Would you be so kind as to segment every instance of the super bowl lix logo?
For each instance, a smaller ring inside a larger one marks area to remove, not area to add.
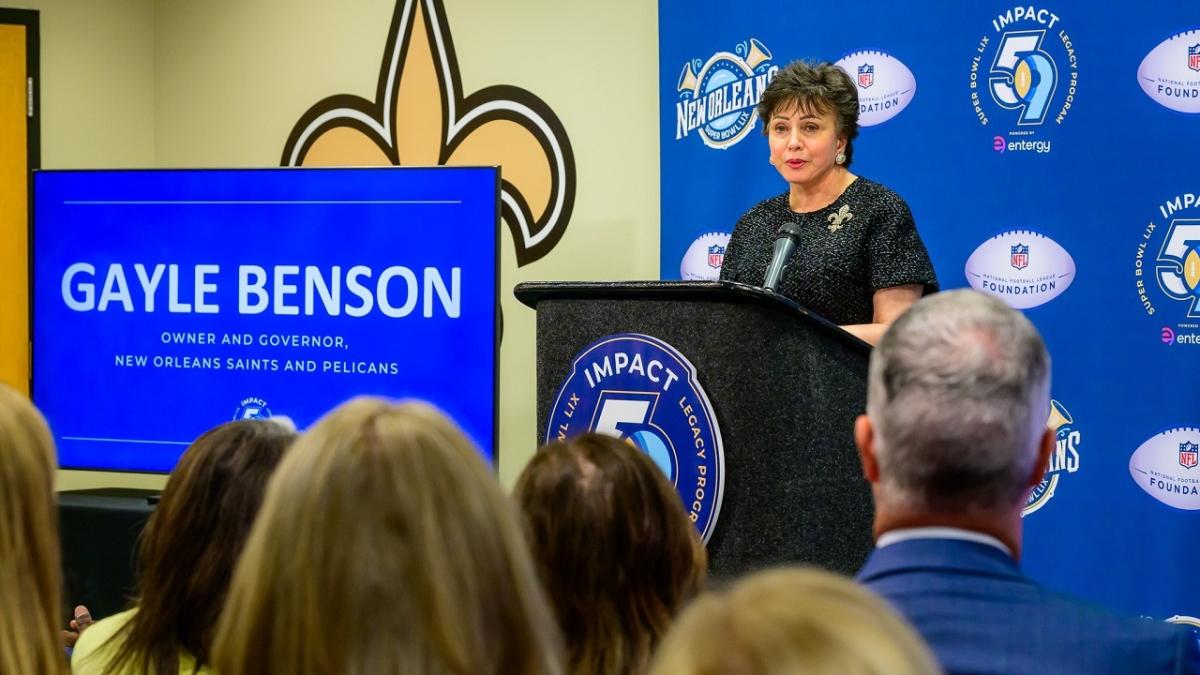
[[[1050,119],[1061,126],[1075,100],[1078,79],[1077,58],[1069,33],[1057,25],[1061,18],[1052,10],[1030,6],[1012,7],[992,19],[993,34],[982,35],[971,61],[969,77],[970,99],[975,116],[985,128],[995,121],[1006,135],[989,134],[990,146],[999,151],[1031,151],[1041,154],[1050,152],[1050,139],[1036,139],[1044,123]]]
[[[720,510],[724,477],[723,445],[716,417],[705,392],[697,381],[695,368],[676,348],[654,337],[631,333],[609,335],[590,344],[574,357],[571,371],[562,384],[549,415],[544,441],[564,440],[589,431],[611,435],[631,443],[647,454],[674,484],[693,523],[707,543],[715,527]]]
[[[1169,346],[1179,344],[1200,345],[1200,195],[1186,193],[1160,204],[1157,211],[1162,220],[1151,219],[1142,232],[1133,263],[1134,283],[1138,300],[1148,316],[1156,316],[1162,312],[1175,315],[1170,319],[1155,322],[1156,336]]]
[[[680,140],[696,130],[704,144],[711,148],[726,149],[741,141],[754,128],[757,118],[755,108],[763,91],[779,68],[770,63],[772,56],[767,47],[757,40],[752,38],[735,46],[734,52],[716,52],[705,62],[695,59],[685,64],[677,85],[680,100],[675,104],[676,140]]]
[[[1022,516],[1028,516],[1045,506],[1054,497],[1062,475],[1076,473],[1079,469],[1080,463],[1079,446],[1082,438],[1070,414],[1064,406],[1056,400],[1052,400],[1047,426],[1055,432],[1056,443],[1054,452],[1051,454],[1043,480],[1030,492],[1025,506],[1022,511]]]

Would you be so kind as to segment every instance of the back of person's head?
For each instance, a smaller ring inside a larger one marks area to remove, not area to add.
[[[585,434],[567,441],[551,443],[539,450],[518,479],[514,495],[525,515],[531,539],[530,545],[565,636],[571,672],[577,675],[635,673],[644,670],[653,649],[682,605],[700,590],[706,571],[706,555],[697,534],[669,480],[647,455],[628,443],[605,435]]]
[[[183,454],[169,477],[156,508],[142,533],[139,550],[140,575],[137,613],[111,639],[113,648],[91,653],[93,658],[105,658],[108,662],[104,672],[177,673],[181,648],[195,657],[199,665],[207,662],[216,625],[232,578],[234,567],[263,499],[268,479],[297,435],[288,427],[272,421],[247,420],[225,423],[199,436]]]
[[[1022,499],[1034,468],[1049,409],[1050,360],[1040,335],[1025,316],[992,296],[969,290],[957,290],[926,297],[909,309],[890,326],[871,356],[867,412],[875,431],[881,488],[889,499],[899,500],[911,507],[933,511],[1006,510]]]
[[[561,673],[561,646],[537,579],[515,511],[471,442],[448,418],[428,405],[359,398],[339,406],[303,435],[271,481],[266,501],[237,570],[213,651],[216,672],[263,675],[435,673],[542,675]]]
[[[932,675],[940,672],[932,655],[913,629],[882,600],[866,588],[832,573],[811,569],[783,568],[756,573],[739,581],[727,591],[703,595],[686,609],[667,635],[650,669],[650,675]]]
[[[56,673],[65,671],[66,662],[60,642],[58,617],[61,588],[61,579],[57,516],[54,492],[55,459],[53,439],[43,417],[24,396],[0,383],[0,675]]]

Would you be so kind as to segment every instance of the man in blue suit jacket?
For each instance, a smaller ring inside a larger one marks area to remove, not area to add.
[[[1043,589],[1020,572],[1022,509],[1030,489],[1040,482],[1056,439],[1045,423],[1049,406],[1049,358],[1040,336],[1024,316],[992,297],[964,289],[923,298],[896,321],[884,335],[871,357],[867,413],[857,420],[855,432],[865,474],[874,492],[876,547],[857,578],[892,603],[922,634],[948,673],[1049,674],[1200,673],[1200,655],[1195,634],[1187,627],[1123,617]]]

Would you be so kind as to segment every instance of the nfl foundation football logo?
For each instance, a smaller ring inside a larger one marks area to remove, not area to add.
[[[1010,230],[997,235],[981,243],[966,261],[964,270],[966,279],[972,288],[998,297],[1015,309],[1028,309],[1046,304],[1067,290],[1074,278],[1076,269],[1074,260],[1067,250],[1053,239],[1031,230]],[[1031,258],[1030,252],[1035,247],[1040,255]]]
[[[1146,440],[1135,450],[1130,459],[1129,468],[1131,476],[1141,489],[1160,502],[1176,509],[1192,511],[1200,510],[1200,474],[1192,470],[1196,467],[1200,445],[1200,427],[1178,427],[1160,433]]]
[[[1161,106],[1178,112],[1194,114],[1200,113],[1200,29],[1193,29],[1167,38],[1154,47],[1143,59],[1137,70],[1138,83],[1145,94]]]
[[[710,232],[702,235],[693,241],[686,250],[680,262],[680,278],[684,280],[699,281],[709,281],[718,279],[723,262],[726,249],[730,239],[730,234],[722,232]]]
[[[573,359],[571,371],[562,384],[551,409],[544,442],[561,441],[589,431],[610,435],[631,443],[651,458],[675,486],[691,519],[706,543],[714,530],[721,507],[724,476],[723,445],[715,413],[691,363],[677,349],[653,336],[631,333],[609,334],[587,346]]]
[[[879,125],[895,117],[903,111],[914,98],[916,90],[916,80],[911,70],[896,57],[884,51],[872,50],[858,50],[841,57],[835,64],[853,78],[857,86],[859,103],[859,124],[863,127]]]

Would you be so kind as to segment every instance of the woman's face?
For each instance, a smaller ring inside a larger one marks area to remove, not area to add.
[[[838,135],[835,118],[832,109],[818,115],[815,110],[805,111],[801,106],[794,104],[775,110],[769,120],[768,134],[771,162],[788,183],[802,187],[816,187],[827,177],[835,166],[835,156],[845,147],[845,140]]]

